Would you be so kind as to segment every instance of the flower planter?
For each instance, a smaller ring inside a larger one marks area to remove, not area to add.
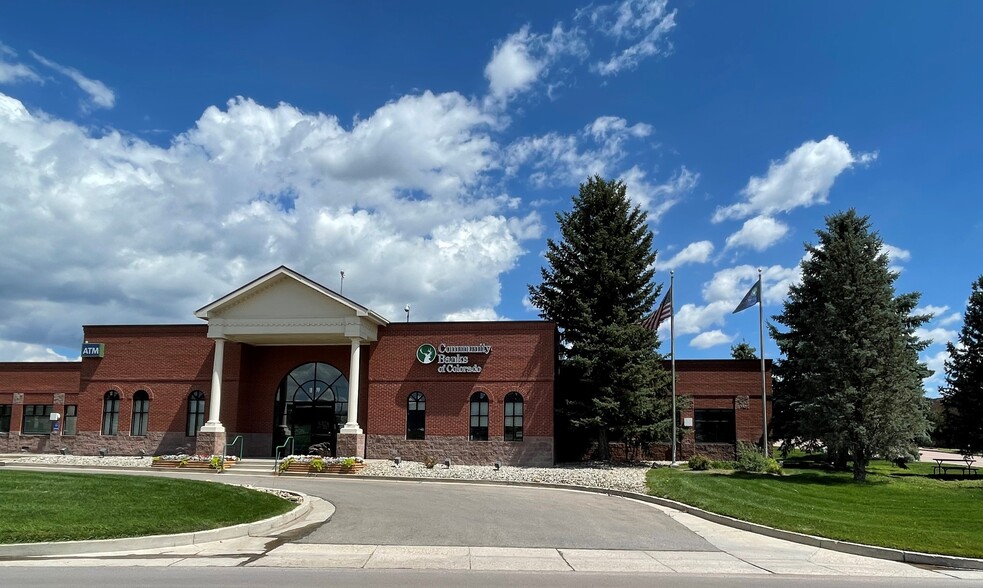
[[[212,469],[210,461],[189,461],[185,462],[168,460],[157,460],[152,463],[152,467],[159,468],[192,469]],[[224,469],[229,469],[237,462],[233,461],[226,461],[224,464]]]
[[[281,475],[314,475],[322,473],[335,474],[355,474],[360,472],[364,467],[364,463],[357,463],[347,468],[341,464],[325,464],[320,471],[312,467],[310,463],[300,462],[292,462],[278,472]]]

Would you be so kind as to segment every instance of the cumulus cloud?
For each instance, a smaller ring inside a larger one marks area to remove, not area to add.
[[[719,330],[713,330],[704,332],[690,340],[690,345],[700,349],[704,349],[730,343],[734,340],[734,336],[725,334]]]
[[[946,317],[939,320],[938,324],[942,326],[948,326],[960,322],[962,319],[962,314],[958,312],[955,312]]]
[[[31,55],[42,64],[68,77],[78,85],[81,90],[87,94],[88,100],[83,103],[83,109],[94,107],[109,109],[113,108],[115,104],[115,93],[101,81],[89,78],[84,75],[75,68],[64,66],[43,57],[31,50]]]
[[[590,22],[593,27],[614,39],[617,47],[606,59],[595,63],[592,69],[603,76],[615,75],[624,70],[633,70],[646,58],[667,53],[672,49],[667,39],[668,34],[675,26],[676,11],[667,11],[668,0],[625,0],[620,3],[589,8],[580,12],[579,16]]]
[[[688,245],[678,253],[664,262],[656,261],[655,266],[655,270],[660,270],[675,269],[691,263],[703,263],[707,262],[714,249],[713,243],[705,240],[692,243]]]
[[[3,361],[26,362],[55,362],[74,361],[80,359],[79,357],[70,358],[56,352],[49,347],[32,344],[22,344],[5,341],[0,341],[0,357]]]
[[[0,42],[0,83],[15,83],[21,81],[25,81],[42,82],[41,77],[28,66],[22,63],[16,62],[17,54],[14,50]]]
[[[889,270],[900,273],[903,269],[901,263],[909,261],[911,257],[910,251],[884,243],[881,252],[888,256],[890,265]]]
[[[756,214],[772,216],[776,213],[827,202],[829,192],[836,178],[844,171],[858,164],[866,164],[876,159],[877,153],[853,153],[845,142],[831,135],[821,141],[807,141],[790,153],[781,162],[772,162],[765,177],[752,177],[741,193],[745,201],[717,209],[713,217],[713,222],[745,218]]]
[[[941,306],[927,305],[923,307],[918,307],[914,309],[913,314],[920,315],[926,314],[930,314],[934,317],[939,317],[944,313],[950,308],[947,306]]]
[[[587,49],[582,33],[578,30],[566,31],[561,24],[556,24],[549,34],[533,34],[528,25],[524,26],[517,32],[510,35],[496,46],[490,60],[485,67],[484,74],[489,83],[489,91],[494,102],[501,103],[519,93],[529,90],[540,78],[548,73],[551,65],[564,56],[586,57]]]
[[[929,328],[921,327],[915,328],[915,335],[921,339],[929,342],[934,345],[940,345],[955,340],[958,332],[940,327]]]
[[[740,230],[726,238],[726,248],[746,247],[758,251],[762,251],[781,239],[789,230],[787,225],[767,216],[757,216],[746,221]]]
[[[32,114],[17,100],[0,93],[0,193],[6,194],[0,226],[7,252],[0,261],[0,339],[27,349],[77,346],[82,324],[190,322],[193,310],[283,263],[329,287],[335,287],[340,269],[346,270],[345,294],[397,321],[408,302],[417,320],[495,319],[502,274],[512,269],[524,251],[521,243],[542,233],[538,214],[517,214],[516,198],[487,188],[487,174],[498,167],[498,148],[487,132],[495,121],[476,103],[460,95],[424,92],[385,104],[369,116],[345,127],[334,115],[305,113],[285,103],[270,107],[239,97],[221,107],[208,107],[193,127],[162,147],[113,131],[99,135],[68,121]],[[0,355],[15,358],[9,347],[0,347]]]

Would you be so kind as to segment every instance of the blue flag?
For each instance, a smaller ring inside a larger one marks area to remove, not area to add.
[[[740,312],[755,305],[760,303],[761,295],[761,281],[759,276],[759,279],[751,288],[744,297],[732,314]]]

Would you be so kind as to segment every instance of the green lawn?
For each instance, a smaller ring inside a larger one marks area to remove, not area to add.
[[[219,483],[151,477],[32,472],[8,470],[0,472],[0,543],[101,539],[197,531],[259,520],[290,511],[295,504],[270,494]]]
[[[855,483],[848,472],[829,472],[818,469],[786,469],[784,476],[776,476],[709,471],[701,472],[680,471],[664,468],[652,470],[648,476],[649,494],[665,497],[721,514],[782,529],[831,538],[887,547],[960,556],[983,557],[983,480],[938,480],[927,477],[933,464],[911,464],[911,470],[903,470],[885,462],[874,463],[865,483]]]

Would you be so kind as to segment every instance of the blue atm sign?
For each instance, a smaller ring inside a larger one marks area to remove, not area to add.
[[[100,343],[83,343],[81,350],[81,358],[104,358],[105,345]]]

